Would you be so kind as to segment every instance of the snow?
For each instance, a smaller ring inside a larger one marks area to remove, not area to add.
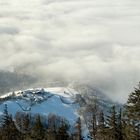
[[[8,106],[8,112],[14,116],[17,111],[23,111],[28,112],[34,114],[38,113],[44,115],[54,114],[59,116],[63,117],[68,120],[71,125],[73,125],[79,117],[82,118],[79,114],[78,113],[79,105],[76,101],[76,95],[79,93],[73,89],[65,87],[51,87],[49,88],[41,88],[29,89],[21,91],[21,90],[9,93],[6,94],[0,97],[2,99],[7,98],[6,100],[2,101],[0,101],[0,114],[2,114],[4,106],[6,103]],[[85,137],[88,133],[88,130],[83,119],[83,125],[82,130],[83,128],[83,134]]]
[[[74,123],[76,120],[78,116],[77,112],[76,114],[76,110],[78,107],[78,105],[76,104],[69,105],[65,104],[62,103],[59,97],[60,96],[53,96],[53,97],[41,103],[38,103],[31,107],[31,110],[27,111],[30,113],[34,113],[32,114],[39,113],[45,115],[47,115],[51,113],[52,114],[56,114],[60,116],[62,116],[68,120],[71,122],[69,123]],[[25,101],[21,100],[16,101],[12,100],[14,101],[8,101],[4,102],[1,106],[0,104],[0,110],[2,113],[4,106],[4,104],[7,104],[8,106],[8,110],[10,114],[15,115],[16,112],[19,111],[23,111],[23,110],[18,104],[18,103],[22,106],[24,107],[22,108],[28,108],[30,107],[28,103],[29,102],[25,103]]]
[[[61,116],[65,117],[68,121],[69,120],[70,123],[74,123],[76,121],[78,114],[76,112],[77,107],[78,109],[78,105],[74,104],[75,105],[71,105],[63,104],[60,99],[59,96],[55,96],[42,103],[35,106],[33,106],[32,111],[34,113],[42,113],[43,111],[43,114],[48,115],[49,113],[53,113],[58,115]]]
[[[49,88],[41,88],[29,89],[21,91],[16,91],[14,92],[8,93],[0,97],[0,98],[4,98],[12,96],[13,93],[15,93],[14,94],[16,98],[14,99],[9,99],[4,102],[0,104],[0,113],[2,113],[4,107],[4,103],[8,105],[8,110],[13,116],[18,111],[27,111],[34,114],[37,113],[38,113],[46,115],[50,114],[55,114],[61,116],[62,116],[72,123],[74,123],[78,117],[77,109],[79,108],[79,104],[74,102],[75,96],[78,93],[72,89],[64,87],[51,87]]]

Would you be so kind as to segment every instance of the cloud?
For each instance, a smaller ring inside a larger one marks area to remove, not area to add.
[[[140,68],[139,64],[140,56],[140,42],[139,38],[140,34],[140,12],[139,8],[140,4],[139,0],[94,0],[19,0],[21,1],[15,0],[0,0],[1,7],[0,12],[0,68],[2,69],[9,70],[16,69],[16,71],[33,75],[37,75],[42,81],[53,80],[59,79],[67,83],[74,81],[81,81],[92,85],[109,95],[112,99],[121,101],[122,102],[126,100],[127,96],[133,89],[140,79]]]

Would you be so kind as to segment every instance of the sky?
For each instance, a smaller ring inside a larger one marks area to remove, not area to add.
[[[50,80],[54,81],[57,80],[63,81],[68,83],[75,82],[82,82],[92,85],[111,97],[114,100],[122,102],[126,100],[128,95],[138,83],[140,79],[140,67],[139,63],[140,57],[140,1],[138,0],[19,0],[0,0],[0,70],[16,71],[22,73],[26,73],[30,75],[35,75],[45,83],[45,81]]]

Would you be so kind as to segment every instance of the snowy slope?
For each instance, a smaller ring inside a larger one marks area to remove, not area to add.
[[[44,115],[54,114],[63,117],[68,120],[71,125],[73,125],[80,116],[82,123],[82,132],[84,137],[85,137],[89,134],[88,131],[89,125],[86,120],[88,116],[86,116],[89,105],[93,105],[96,98],[96,102],[99,107],[105,111],[106,114],[108,108],[114,104],[114,103],[109,100],[105,95],[96,90],[89,87],[83,85],[82,87],[72,88],[67,87],[40,88],[30,89],[17,91],[8,93],[0,97],[0,114],[2,114],[4,106],[4,104],[8,104],[8,112],[14,116],[17,111],[21,111],[28,112],[34,114],[38,113]]]
[[[64,117],[71,122],[73,122],[77,119],[78,115],[76,111],[79,106],[75,101],[75,97],[77,93],[76,91],[66,88],[58,87],[56,88],[47,88],[43,89],[39,88],[35,89],[30,89],[23,91],[18,91],[11,93],[9,93],[3,96],[1,96],[1,100],[3,98],[0,105],[0,112],[2,113],[4,105],[5,104],[9,105],[8,106],[8,111],[12,114],[14,115],[16,111],[24,111],[33,113],[37,113],[46,114],[53,113]]]
[[[0,114],[2,114],[4,106],[6,103],[8,106],[8,112],[14,116],[17,111],[21,111],[28,112],[34,114],[39,113],[43,115],[54,114],[63,117],[68,120],[70,124],[74,124],[79,117],[81,118],[82,122],[83,136],[87,139],[86,137],[88,133],[88,129],[87,129],[86,125],[82,116],[78,114],[78,110],[80,107],[78,102],[77,101],[77,97],[79,93],[74,90],[74,89],[62,87],[57,87],[53,88],[38,88],[25,90],[21,91],[17,91],[9,93],[6,94],[0,97]]]

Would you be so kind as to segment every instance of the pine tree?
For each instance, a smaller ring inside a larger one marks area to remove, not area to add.
[[[80,116],[77,121],[77,140],[82,140],[82,134],[81,125],[81,121]]]
[[[117,129],[118,133],[118,140],[123,140],[123,129],[122,116],[122,112],[121,108],[118,116],[118,119]]]
[[[20,132],[22,131],[22,116],[23,116],[21,112],[16,112],[15,117],[15,123],[17,127]]]
[[[136,136],[135,134],[136,138],[135,136],[136,140],[140,140],[140,124],[138,125],[137,125],[135,129],[136,131],[135,130],[136,134]]]
[[[64,121],[64,119],[61,120],[61,125],[58,130],[57,139],[58,140],[68,140],[68,135],[67,131],[66,124]]]
[[[30,129],[30,115],[28,114],[24,114],[24,115],[22,119],[22,129],[26,132],[28,132]]]
[[[43,139],[45,135],[44,129],[43,126],[41,122],[40,115],[37,115],[35,121],[35,122],[32,129],[31,134],[31,136],[32,140],[43,140]]]
[[[8,127],[10,122],[9,121],[10,117],[8,113],[8,108],[7,104],[5,104],[3,114],[3,123],[2,121],[3,127]]]
[[[10,121],[9,128],[9,134],[8,134],[10,138],[10,140],[19,140],[20,138],[20,134],[16,127],[14,122],[12,118],[12,116],[10,116],[9,121]]]
[[[2,131],[2,136],[1,140],[19,140],[19,134],[18,130],[17,130],[13,120],[12,121],[12,116],[8,114],[8,108],[7,104],[5,104],[3,116]]]
[[[91,123],[92,127],[91,125],[91,130],[90,131],[92,132],[90,132],[93,139],[96,140],[97,130],[97,106],[96,102],[97,102],[95,99],[94,104],[91,108],[91,117],[92,115]]]
[[[97,139],[100,140],[105,140],[105,133],[106,135],[105,130],[105,122],[104,115],[103,111],[100,111],[99,118],[98,126],[97,131]]]
[[[128,100],[125,106],[125,113],[126,117],[129,121],[128,120],[129,124],[127,124],[131,126],[134,128],[130,130],[132,131],[131,133],[133,137],[135,134],[135,140],[139,140],[140,138],[139,125],[140,127],[140,82],[138,86],[138,87],[134,89],[134,92],[133,92],[129,95]]]
[[[117,123],[116,112],[115,107],[114,105],[111,109],[111,112],[109,113],[111,113],[109,117],[108,115],[108,120],[109,130],[108,128],[109,139],[107,140],[117,140],[118,138],[118,132],[117,127]]]
[[[136,131],[135,126],[133,122],[134,121],[132,121],[127,118],[125,117],[127,116],[123,116],[122,121],[122,140],[137,140],[136,137]]]
[[[135,92],[132,92],[129,96],[127,103],[125,106],[125,110],[127,115],[130,120],[134,120],[137,122],[135,123],[140,123],[140,82],[137,89],[136,87],[134,91]]]

